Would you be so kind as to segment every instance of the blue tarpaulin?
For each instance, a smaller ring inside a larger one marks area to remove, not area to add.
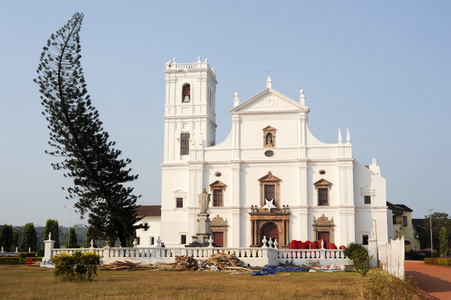
[[[275,273],[282,272],[308,272],[311,268],[301,267],[285,266],[281,267],[266,265],[265,267],[259,270],[252,273],[252,276],[274,275],[278,275]]]

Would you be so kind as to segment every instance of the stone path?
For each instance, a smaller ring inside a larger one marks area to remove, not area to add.
[[[440,299],[451,299],[451,267],[447,267],[431,265],[424,264],[422,261],[405,261],[405,272],[406,276],[411,276],[414,281],[418,282],[418,287],[426,292],[431,295]]]

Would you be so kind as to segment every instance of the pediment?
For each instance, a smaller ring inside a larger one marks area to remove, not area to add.
[[[270,88],[266,88],[266,89],[262,91],[230,110],[231,114],[258,113],[267,113],[288,112],[292,112],[309,111],[308,107],[307,107],[296,101]]]
[[[260,182],[279,182],[282,180],[277,177],[273,175],[272,175],[271,171],[268,171],[268,174],[267,174],[259,179],[257,180]]]
[[[212,183],[209,185],[211,189],[212,188],[225,188],[227,185],[222,182],[218,180],[216,180],[216,181]]]
[[[332,185],[332,183],[328,181],[323,178],[314,183],[315,188],[328,187],[329,189]]]

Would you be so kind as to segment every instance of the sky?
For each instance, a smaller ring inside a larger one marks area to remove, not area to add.
[[[160,204],[165,90],[164,68],[166,62],[175,58],[179,63],[208,59],[217,76],[217,144],[225,139],[231,128],[230,110],[233,106],[234,93],[239,92],[240,100],[244,101],[264,89],[270,69],[274,89],[295,100],[299,98],[299,89],[305,89],[306,105],[310,107],[309,128],[318,139],[327,143],[336,143],[338,128],[350,130],[354,157],[363,164],[370,164],[375,157],[387,182],[387,201],[404,204],[413,209],[413,217],[422,218],[431,210],[451,214],[451,195],[445,188],[451,181],[451,122],[449,118],[451,77],[451,1],[445,1],[234,1],[36,1],[0,1],[0,223],[18,225],[33,222],[35,226],[44,225],[47,219],[57,219],[60,225],[88,224],[76,211],[70,208],[74,203],[61,188],[71,186],[71,180],[63,178],[63,172],[53,170],[50,163],[58,161],[43,152],[50,149],[49,134],[37,85],[33,82],[42,49],[50,35],[65,25],[75,12],[82,12],[85,16],[80,34],[83,71],[93,103],[98,110],[105,129],[126,158],[131,158],[133,174],[139,174],[139,179],[132,183],[141,205]]]

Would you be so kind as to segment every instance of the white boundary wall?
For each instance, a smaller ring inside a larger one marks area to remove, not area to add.
[[[383,245],[379,245],[379,260],[383,270],[400,279],[403,280],[405,279],[405,252],[404,235],[400,239],[394,240],[390,240],[390,243]]]
[[[223,248],[208,246],[210,247],[161,247],[159,242],[157,247],[112,247],[106,246],[102,248],[86,248],[54,249],[53,246],[54,241],[49,240],[45,242],[45,254],[43,258],[43,262],[50,261],[52,257],[64,252],[69,253],[73,253],[77,251],[86,252],[93,252],[101,256],[103,265],[117,261],[127,261],[147,263],[155,263],[159,262],[170,263],[175,263],[175,256],[191,256],[197,259],[207,259],[212,255],[218,253],[234,254],[242,261],[252,266],[278,265],[280,263],[293,263],[297,265],[307,264],[309,260],[321,265],[349,265],[349,259],[344,256],[343,250],[337,249],[280,249],[264,246],[261,248]]]

